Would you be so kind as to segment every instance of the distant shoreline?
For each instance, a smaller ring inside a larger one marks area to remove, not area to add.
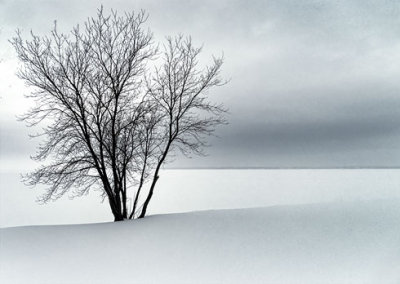
[[[400,169],[400,167],[167,167],[163,169],[166,170],[335,170],[361,170],[366,169],[370,170],[393,169],[393,170]]]
[[[249,170],[272,170],[270,171],[277,170],[400,170],[400,167],[165,167],[161,170],[200,170],[198,171],[205,170],[244,170],[242,171]],[[30,172],[26,169],[13,169],[9,170],[5,169],[0,169],[0,175],[15,174],[19,175],[24,172]]]

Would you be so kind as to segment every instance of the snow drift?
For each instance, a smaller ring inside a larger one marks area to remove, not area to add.
[[[0,282],[5,283],[290,283],[400,283],[400,200],[382,200],[364,202],[336,203],[229,210],[208,211],[151,216],[141,220],[102,224],[22,227],[1,229],[0,265],[1,269]]]

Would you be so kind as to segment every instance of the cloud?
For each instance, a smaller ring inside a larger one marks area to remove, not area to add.
[[[219,102],[224,102],[230,110],[230,125],[218,129],[217,134],[222,138],[209,140],[214,145],[209,151],[213,159],[176,160],[178,164],[193,165],[197,164],[231,166],[241,163],[248,165],[319,165],[400,165],[400,130],[397,126],[400,116],[400,1],[349,0],[327,1],[315,0],[297,1],[293,0],[253,1],[237,0],[207,1],[158,1],[154,0],[130,1],[105,1],[105,9],[114,8],[120,11],[145,8],[150,15],[148,23],[158,40],[162,40],[165,35],[178,33],[191,34],[198,45],[204,43],[204,57],[223,52],[225,56],[224,75],[231,80],[229,84],[210,94]],[[100,5],[100,1],[41,1],[39,5],[30,1],[9,1],[1,1],[0,15],[3,31],[1,44],[5,43],[2,38],[9,38],[17,27],[42,33],[50,30],[53,20],[57,19],[61,28],[66,29],[94,14]],[[9,50],[6,60],[15,60],[13,53]]]

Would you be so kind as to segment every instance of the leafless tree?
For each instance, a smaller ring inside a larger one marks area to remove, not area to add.
[[[183,154],[196,153],[201,154],[205,136],[212,134],[215,126],[225,122],[223,116],[225,109],[208,101],[207,96],[209,90],[224,83],[219,76],[222,58],[214,58],[211,66],[199,69],[198,56],[202,49],[193,47],[191,39],[180,36],[168,39],[161,56],[154,43],[152,33],[142,27],[148,17],[145,12],[125,14],[121,17],[114,11],[108,16],[100,8],[96,17],[88,19],[82,28],[77,25],[68,35],[58,32],[56,25],[49,36],[37,36],[31,32],[31,40],[23,40],[20,31],[11,41],[23,65],[17,75],[35,90],[28,96],[35,100],[35,106],[22,118],[31,126],[44,123],[43,131],[38,134],[43,140],[34,159],[43,162],[42,166],[24,177],[29,185],[45,184],[49,186],[39,200],[45,202],[57,199],[69,191],[75,196],[85,195],[92,189],[100,190],[103,198],[108,200],[115,221],[144,217],[154,192],[161,168],[173,151],[180,150]]]

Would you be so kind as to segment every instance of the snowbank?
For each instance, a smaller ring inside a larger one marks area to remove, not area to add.
[[[0,283],[7,283],[274,283],[341,283],[400,283],[400,200],[377,201],[269,207],[264,208],[210,211],[150,216],[143,220],[101,224],[23,227],[0,229]]]

